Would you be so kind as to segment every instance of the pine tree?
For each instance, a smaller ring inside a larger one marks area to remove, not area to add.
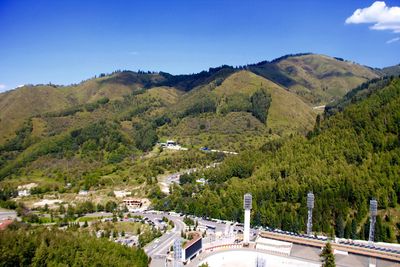
[[[327,242],[321,254],[320,255],[322,263],[322,267],[334,267],[336,266],[335,261],[335,257],[334,257],[332,248],[330,243],[328,242]]]

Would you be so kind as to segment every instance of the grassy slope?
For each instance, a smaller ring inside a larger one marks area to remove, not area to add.
[[[183,136],[192,135],[196,135],[204,133],[223,133],[227,134],[240,133],[248,131],[253,131],[257,128],[260,134],[265,134],[265,129],[271,129],[273,133],[286,134],[296,132],[305,132],[312,129],[315,119],[315,113],[300,98],[284,89],[278,85],[255,74],[247,71],[241,71],[233,74],[226,79],[221,85],[214,88],[208,84],[206,87],[198,88],[190,93],[173,109],[178,110],[182,110],[203,95],[209,95],[218,102],[217,113],[197,116],[191,116],[184,118],[175,128],[168,130],[174,135]],[[237,96],[248,100],[252,94],[261,87],[265,89],[272,95],[272,102],[268,112],[268,117],[266,125],[263,124],[248,113],[244,112],[235,112],[224,115],[218,113],[219,108],[223,103],[224,98],[228,99]]]
[[[285,73],[297,82],[289,87],[290,90],[302,96],[306,100],[317,104],[321,103],[325,103],[342,96],[360,84],[370,79],[379,77],[374,71],[366,67],[346,61],[341,61],[327,56],[310,54],[312,55],[307,55],[288,58],[277,62],[278,67]]]
[[[58,88],[47,86],[23,87],[0,95],[0,144],[14,136],[14,132],[21,126],[24,121],[30,117],[41,113],[62,110],[80,104],[94,102],[104,97],[115,100],[140,88],[148,88],[157,84],[166,84],[178,88],[182,87],[185,91],[206,87],[222,80],[233,73],[238,72],[234,68],[223,67],[193,75],[181,75],[175,76],[159,74],[135,73],[130,71],[115,73],[111,75],[95,79],[91,79],[77,85]],[[305,102],[314,105],[324,104],[343,96],[351,89],[371,78],[379,77],[377,73],[370,69],[363,66],[320,55],[311,54],[300,56],[291,56],[274,62],[251,66],[248,69],[300,95]],[[247,84],[248,81],[235,81],[235,87],[241,88],[245,94],[247,89],[251,89],[252,84]],[[199,97],[195,94],[191,94],[194,98]],[[238,79],[244,78],[239,74]]]
[[[133,91],[144,87],[148,84],[159,81],[163,79],[159,74],[138,74],[131,72],[114,73],[109,76],[88,80],[78,85],[56,88],[52,86],[27,86],[0,94],[0,144],[14,136],[14,133],[29,117],[48,112],[59,111],[81,104],[94,102],[102,98],[106,97],[112,100],[121,100],[124,95],[128,95]]]
[[[50,86],[38,86],[36,87],[25,87],[7,92],[0,95],[0,143],[14,135],[15,130],[19,128],[24,121],[30,116],[40,114],[38,113],[53,111],[66,108],[71,105],[71,101],[65,98],[62,92]]]
[[[361,100],[346,107],[344,111],[336,114],[323,121],[320,128],[309,138],[297,136],[280,143],[272,142],[264,147],[263,152],[254,150],[242,154],[230,161],[226,161],[205,176],[210,182],[205,188],[185,186],[181,192],[175,189],[176,195],[166,199],[164,203],[171,203],[172,209],[202,216],[230,219],[241,219],[242,210],[241,201],[244,193],[251,192],[253,196],[253,204],[252,217],[254,221],[274,228],[279,227],[285,230],[300,231],[305,229],[305,220],[307,212],[305,204],[307,192],[313,191],[315,195],[314,224],[315,231],[329,234],[341,228],[339,222],[342,217],[342,228],[356,223],[358,234],[354,238],[365,238],[368,234],[368,200],[375,197],[378,201],[381,223],[384,227],[377,227],[378,240],[392,241],[400,241],[400,229],[399,218],[400,202],[398,198],[400,190],[398,175],[400,168],[399,152],[400,148],[398,138],[399,134],[400,80],[396,79],[386,87]]]

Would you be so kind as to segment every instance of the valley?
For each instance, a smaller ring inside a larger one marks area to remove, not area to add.
[[[165,260],[166,252],[184,227],[184,223],[174,220],[175,230],[153,226],[144,221],[145,214],[132,209],[130,202],[136,203],[141,211],[155,209],[164,214],[175,212],[199,218],[211,218],[239,223],[243,222],[241,200],[243,193],[250,192],[253,196],[252,227],[279,229],[298,234],[304,233],[306,227],[304,200],[309,191],[316,194],[316,206],[314,216],[315,234],[329,238],[368,239],[368,200],[375,197],[379,204],[376,231],[376,242],[400,242],[400,194],[398,154],[398,117],[400,85],[399,78],[383,74],[383,70],[376,70],[343,60],[315,54],[288,55],[273,61],[238,67],[223,66],[192,75],[173,75],[162,73],[121,71],[93,78],[76,85],[64,86],[47,85],[27,86],[0,94],[1,120],[0,137],[0,206],[7,209],[15,209],[18,220],[36,226],[50,225],[80,229],[99,221],[95,235],[100,237],[107,231],[110,240],[120,240],[110,235],[119,228],[135,232],[134,239],[125,238],[123,242],[135,241],[152,259],[156,267]],[[137,226],[119,226],[118,220],[128,220],[128,215],[141,217]],[[108,217],[105,229],[100,222]],[[8,211],[3,216],[16,216]],[[35,105],[35,109],[20,108]]]

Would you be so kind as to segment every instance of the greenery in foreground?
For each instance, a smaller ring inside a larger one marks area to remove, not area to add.
[[[334,267],[336,266],[335,262],[335,258],[331,244],[328,242],[323,249],[320,255],[322,262],[322,267]]]
[[[359,102],[347,106],[344,111],[328,118],[324,122],[317,121],[315,129],[308,137],[296,136],[287,140],[280,140],[268,143],[258,151],[252,151],[226,160],[216,169],[207,171],[203,174],[209,183],[204,186],[191,182],[172,188],[173,194],[166,198],[154,200],[158,209],[171,209],[186,213],[238,221],[242,220],[242,199],[244,193],[249,192],[253,194],[252,224],[269,226],[297,232],[304,231],[307,217],[306,200],[307,192],[313,191],[315,195],[315,204],[313,222],[315,232],[321,232],[332,236],[364,239],[368,238],[369,222],[368,218],[369,200],[376,197],[379,204],[379,214],[376,227],[376,241],[400,241],[400,223],[398,214],[400,201],[400,118],[400,79],[395,79],[390,85]],[[185,179],[190,182],[196,179]]]
[[[114,243],[103,238],[99,239],[83,232],[79,232],[72,230],[64,230],[41,228],[29,228],[12,225],[9,229],[1,232],[0,239],[0,266],[83,266],[126,266],[143,267],[148,265],[148,258],[143,249],[131,248]]]

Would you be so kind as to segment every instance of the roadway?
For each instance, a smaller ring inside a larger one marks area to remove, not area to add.
[[[174,222],[174,228],[168,231],[165,234],[149,243],[144,248],[144,250],[148,256],[152,258],[150,265],[150,267],[158,267],[165,266],[165,261],[168,254],[170,248],[176,239],[181,236],[181,231],[185,229],[186,226],[181,217],[168,215],[168,213],[160,213],[156,214],[145,212],[134,212],[131,214],[143,216],[143,218],[147,218],[152,221],[155,222],[162,219],[163,216]]]
[[[15,211],[6,210],[2,210],[1,212],[0,210],[0,221],[8,219],[10,219],[15,220],[13,219],[17,218],[17,215]]]

